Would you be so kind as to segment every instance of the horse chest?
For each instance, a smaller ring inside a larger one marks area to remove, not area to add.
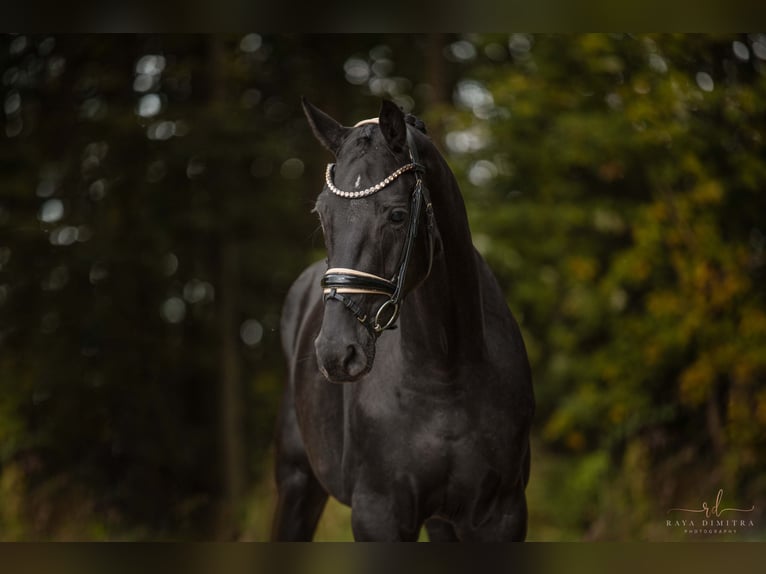
[[[352,460],[360,466],[370,463],[403,470],[417,475],[447,473],[453,454],[455,443],[471,432],[469,415],[460,396],[449,393],[436,397],[403,388],[397,383],[387,385],[371,386],[360,385],[351,390],[346,411],[347,440],[344,446],[348,460]],[[352,474],[356,468],[348,468]]]

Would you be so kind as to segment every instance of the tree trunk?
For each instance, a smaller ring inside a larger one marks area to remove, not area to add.
[[[450,98],[450,83],[447,77],[447,68],[444,54],[444,50],[447,44],[447,35],[443,33],[432,33],[427,36],[427,41],[425,69],[427,74],[426,79],[431,88],[431,97],[428,105],[432,107],[438,107],[447,103]],[[441,121],[430,121],[427,127],[432,139],[440,148],[443,137],[445,127]],[[440,113],[437,117],[443,117]]]
[[[238,335],[238,324],[240,265],[239,248],[236,237],[230,231],[230,210],[226,207],[231,189],[227,189],[226,166],[225,158],[219,158],[215,177],[220,188],[219,196],[223,230],[219,235],[219,288],[218,321],[220,350],[219,397],[219,439],[221,496],[216,534],[218,539],[231,540],[238,536],[245,489],[245,453],[242,414],[243,394]],[[211,113],[215,114],[224,107],[227,98],[225,76],[225,46],[220,36],[211,36],[208,41],[207,92]]]
[[[218,533],[219,539],[230,540],[237,537],[239,526],[239,517],[243,502],[245,469],[241,406],[243,399],[240,362],[239,361],[237,328],[239,292],[239,248],[234,238],[224,235],[220,243],[220,303],[219,308],[220,354],[220,389],[219,410],[221,466],[223,493],[219,518]]]

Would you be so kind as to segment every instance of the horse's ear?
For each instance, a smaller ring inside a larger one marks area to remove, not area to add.
[[[301,98],[304,112],[315,136],[321,144],[335,155],[349,129],[343,126],[331,117],[317,108],[304,97]]]
[[[379,117],[379,126],[389,148],[396,154],[404,152],[406,148],[407,129],[403,112],[397,105],[392,102],[387,100],[383,100]]]

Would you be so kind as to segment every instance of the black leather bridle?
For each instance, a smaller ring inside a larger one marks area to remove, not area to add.
[[[425,224],[429,255],[426,278],[430,275],[434,250],[434,222],[433,209],[429,193],[423,181],[425,167],[420,162],[410,124],[407,128],[407,141],[411,163],[402,167],[378,184],[361,192],[351,193],[343,192],[334,186],[332,180],[333,164],[328,165],[326,181],[330,191],[340,196],[350,198],[365,197],[383,189],[403,173],[413,170],[416,179],[410,202],[410,215],[406,238],[395,275],[388,279],[369,273],[347,268],[332,268],[327,270],[320,282],[323,289],[325,302],[331,299],[339,301],[376,337],[386,330],[394,328],[398,317],[409,264],[417,237],[421,215],[425,207],[426,220]],[[354,294],[378,295],[388,297],[376,311],[374,317],[370,318],[350,296]]]

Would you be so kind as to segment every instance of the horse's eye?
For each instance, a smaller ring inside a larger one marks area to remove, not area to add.
[[[391,212],[389,216],[389,220],[393,223],[401,223],[406,220],[407,215],[407,211],[403,209],[396,209]]]

